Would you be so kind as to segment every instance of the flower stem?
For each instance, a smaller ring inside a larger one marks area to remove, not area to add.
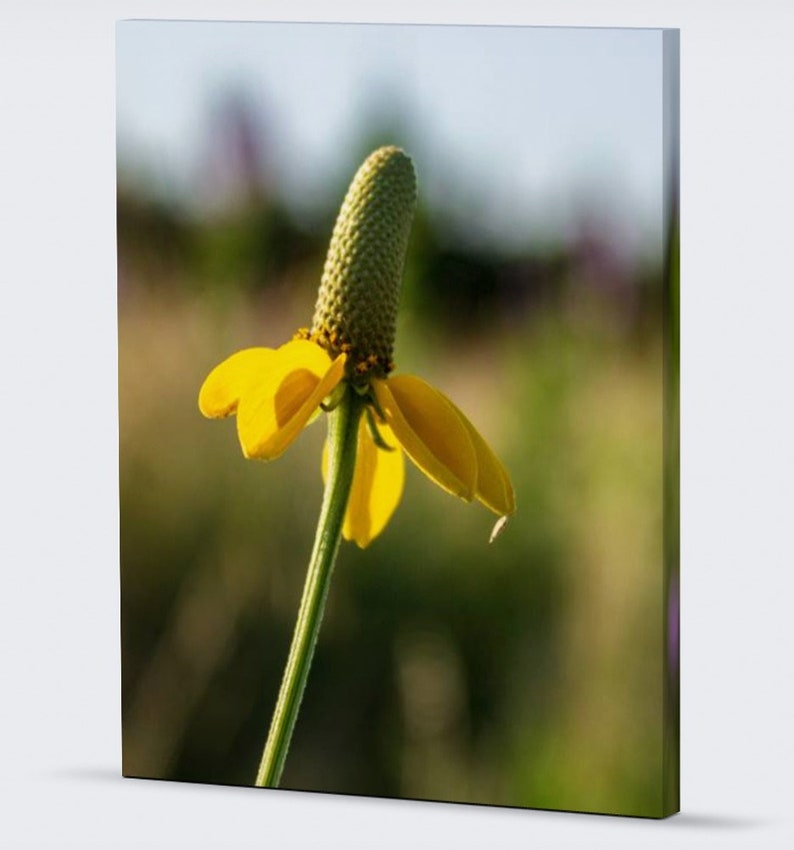
[[[277,702],[256,780],[256,787],[278,787],[304,691],[320,627],[354,473],[359,419],[364,405],[355,393],[348,387],[341,401],[329,415],[328,466],[324,496],[313,549],[310,560],[292,642]]]

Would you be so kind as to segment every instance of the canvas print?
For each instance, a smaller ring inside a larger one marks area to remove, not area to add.
[[[668,30],[205,22],[124,21],[117,30],[118,257],[123,763],[124,776],[436,801],[660,817],[678,810],[678,35]]]

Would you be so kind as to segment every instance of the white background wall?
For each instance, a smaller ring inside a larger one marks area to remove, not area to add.
[[[794,476],[792,200],[794,196],[794,54],[791,50],[794,4],[771,0],[538,0],[531,4],[501,0],[362,2],[139,2],[6,0],[0,20],[0,331],[2,414],[0,577],[0,756],[0,843],[8,847],[147,848],[339,847],[572,848],[784,847],[794,845],[794,819],[789,811],[794,757],[791,600],[794,596]],[[155,783],[119,779],[118,567],[114,168],[114,21],[126,17],[213,18],[680,27],[682,63],[682,458],[683,516],[682,815],[661,824],[614,818]]]

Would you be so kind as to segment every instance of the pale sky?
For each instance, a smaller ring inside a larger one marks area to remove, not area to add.
[[[430,207],[450,209],[465,218],[477,235],[513,244],[571,227],[584,193],[591,207],[611,220],[623,241],[636,246],[655,240],[662,221],[662,32],[658,30],[379,25],[126,21],[117,26],[117,117],[120,164],[141,167],[183,193],[190,193],[206,140],[210,108],[224,91],[243,91],[268,115],[269,146],[286,200],[297,210],[308,209],[342,179],[339,170],[356,166],[349,158],[361,143],[362,123],[372,111],[409,117],[409,127],[398,143],[410,148],[419,175],[420,191]]]

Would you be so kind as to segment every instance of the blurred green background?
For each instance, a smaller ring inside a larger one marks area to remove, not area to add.
[[[488,211],[470,207],[475,229],[460,227],[460,198],[485,178],[468,172],[451,191],[426,169],[440,157],[428,117],[404,94],[399,113],[362,108],[344,146],[335,148],[310,207],[296,208],[271,144],[280,125],[240,81],[214,88],[204,122],[189,142],[207,158],[181,182],[163,159],[136,142],[125,104],[133,71],[120,67],[118,205],[121,537],[124,771],[126,775],[252,785],[285,663],[322,495],[319,458],[326,424],[321,417],[281,459],[269,464],[243,460],[232,421],[208,422],[197,412],[197,392],[209,369],[238,348],[277,345],[309,322],[334,217],[350,177],[367,152],[384,142],[402,145],[415,158],[421,198],[409,248],[395,358],[398,371],[420,375],[444,391],[471,418],[505,462],[516,487],[518,512],[496,543],[487,545],[493,515],[443,494],[411,466],[402,503],[385,533],[366,550],[342,545],[320,639],[283,779],[285,788],[655,816],[662,808],[665,600],[662,555],[663,265],[661,210],[643,222],[651,238],[630,243],[588,192],[560,186],[574,201],[557,227],[489,236]],[[140,48],[152,30],[131,29],[126,44]]]

